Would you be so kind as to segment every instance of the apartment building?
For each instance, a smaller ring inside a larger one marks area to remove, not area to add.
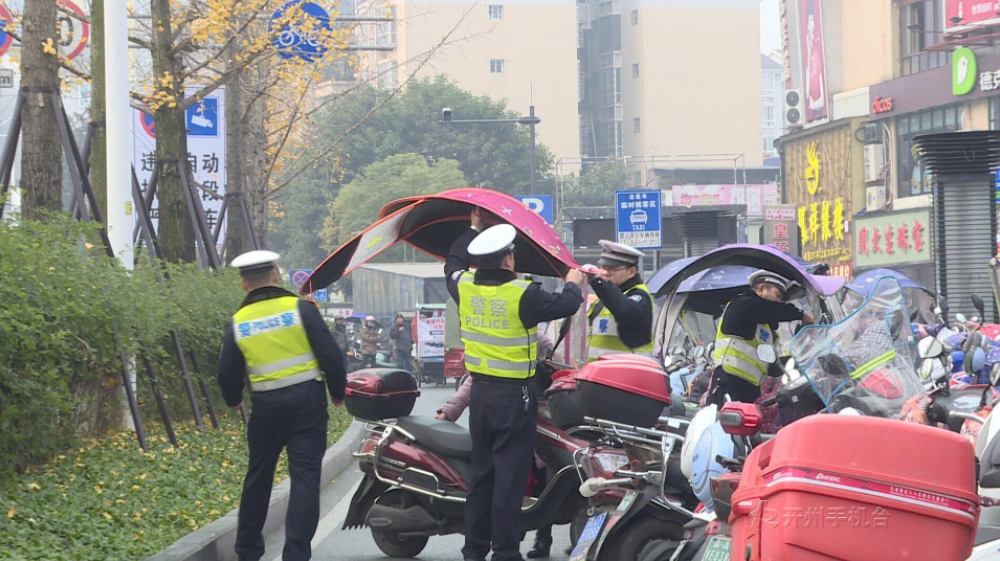
[[[762,153],[765,159],[777,156],[776,140],[782,135],[785,127],[783,75],[783,67],[781,63],[780,54],[776,57],[761,54],[761,121]]]

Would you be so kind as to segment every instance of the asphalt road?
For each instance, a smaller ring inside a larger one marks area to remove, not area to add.
[[[327,487],[321,498],[321,518],[313,542],[313,559],[321,561],[368,561],[394,559],[385,556],[375,544],[368,529],[341,530],[352,496],[362,477],[356,463]],[[461,535],[433,536],[417,559],[429,561],[462,561],[461,549],[465,540]],[[433,415],[438,407],[454,394],[454,383],[445,388],[424,385],[415,407],[414,414]],[[568,526],[560,526],[553,529],[554,541],[551,559],[558,561],[567,560],[565,550],[569,547]],[[284,537],[283,527],[267,537],[267,550],[263,559],[267,561],[280,560]],[[533,542],[533,533],[529,533],[522,545],[522,554],[526,554]],[[463,415],[458,423],[467,426],[467,415]]]

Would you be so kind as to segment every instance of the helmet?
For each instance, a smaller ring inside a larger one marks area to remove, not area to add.
[[[375,317],[370,315],[365,318],[367,322],[368,321],[375,321]]]

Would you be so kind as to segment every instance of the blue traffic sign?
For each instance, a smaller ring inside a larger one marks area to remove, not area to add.
[[[633,191],[616,191],[615,198],[617,242],[641,249],[654,249],[662,247],[662,207],[661,190],[635,190]]]
[[[207,97],[200,102],[193,105],[186,110],[186,124],[188,136],[203,137],[218,137],[220,132],[219,127],[219,101],[218,97]]]
[[[293,269],[288,272],[290,284],[297,290],[301,290],[306,281],[313,272],[313,269]],[[318,302],[328,302],[328,292],[326,288],[322,288],[312,292],[314,299]]]
[[[272,42],[280,57],[287,59],[297,57],[307,62],[312,62],[323,56],[327,50],[325,37],[329,37],[332,30],[329,13],[323,8],[312,2],[297,0],[290,0],[272,14],[270,24],[273,30],[282,23],[280,21],[290,8],[300,5],[303,15],[290,23],[285,23],[275,36]],[[303,30],[303,23],[307,18],[313,22],[308,31]]]
[[[519,196],[515,197],[527,206],[532,211],[542,216],[549,225],[554,225],[554,205],[552,196],[544,195],[538,195],[536,196]]]
[[[313,293],[314,297],[317,302],[328,302],[328,293],[327,289],[320,289]]]

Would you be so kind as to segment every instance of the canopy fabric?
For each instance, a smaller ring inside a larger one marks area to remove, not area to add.
[[[904,289],[913,288],[919,289],[933,295],[931,291],[918,282],[915,281],[903,273],[896,270],[885,268],[876,268],[857,274],[854,279],[847,284],[848,289],[867,297],[871,292],[872,287],[877,281],[881,277],[887,276],[896,279],[899,283],[900,287]]]
[[[540,216],[518,200],[506,194],[486,189],[464,188],[427,196],[409,197],[394,201],[382,207],[380,219],[337,249],[317,267],[303,285],[301,292],[305,294],[324,288],[400,241],[440,259],[445,259],[453,242],[469,228],[471,211],[477,207],[494,215],[495,221],[509,223],[519,231],[515,244],[515,272],[563,278],[570,268],[579,268],[578,264],[556,233]]]
[[[658,296],[669,294],[683,282],[696,273],[718,266],[742,266],[755,269],[765,269],[799,282],[803,286],[825,296],[833,295],[845,285],[845,278],[810,274],[806,268],[810,264],[790,255],[771,245],[739,244],[732,244],[711,251],[687,264],[674,274],[654,292]]]

